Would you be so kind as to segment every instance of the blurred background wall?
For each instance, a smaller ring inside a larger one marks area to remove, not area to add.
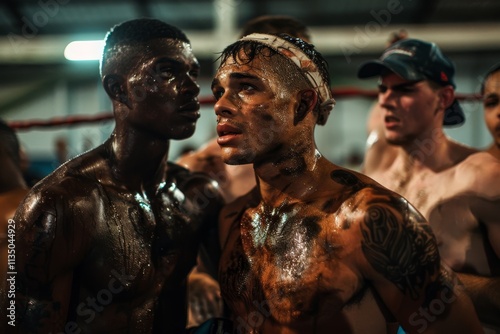
[[[376,80],[359,80],[356,76],[357,69],[362,62],[381,55],[390,33],[404,28],[412,37],[436,42],[455,63],[457,70],[457,92],[469,95],[478,94],[483,73],[494,64],[500,62],[500,0],[338,0],[332,1],[304,0],[212,0],[132,0],[124,1],[102,0],[2,0],[0,7],[0,117],[10,122],[59,119],[71,116],[107,114],[111,111],[111,105],[100,83],[98,61],[71,61],[64,58],[64,49],[69,42],[77,40],[101,40],[109,28],[122,21],[139,17],[155,17],[183,29],[192,41],[194,51],[203,66],[200,81],[201,97],[211,97],[210,85],[214,71],[217,53],[239,36],[241,27],[246,21],[259,15],[276,14],[293,16],[309,26],[313,42],[329,61],[333,91],[344,92],[350,88],[373,92],[376,88]],[[19,136],[30,159],[32,172],[44,175],[58,166],[61,161],[79,154],[103,142],[113,130],[113,120],[104,120],[96,122],[52,127],[35,127],[18,129]],[[334,162],[345,165],[362,158],[366,139],[366,118],[375,99],[365,96],[336,96],[337,104],[327,124],[317,128],[316,139],[321,152]],[[482,106],[478,100],[467,100],[462,103],[468,119],[464,126],[446,130],[449,135],[459,141],[478,148],[486,147],[491,141],[483,121]],[[172,161],[186,148],[197,148],[215,135],[215,118],[211,104],[205,104],[194,136],[187,140],[172,143],[170,156]],[[57,153],[64,149],[68,151],[59,159]]]

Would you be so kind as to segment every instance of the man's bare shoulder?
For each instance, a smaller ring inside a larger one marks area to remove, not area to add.
[[[21,205],[23,210],[35,211],[54,212],[60,203],[67,203],[64,205],[71,205],[77,202],[81,204],[88,201],[92,198],[91,194],[98,188],[103,188],[109,179],[109,173],[108,168],[103,166],[105,163],[103,158],[95,151],[90,151],[66,162],[36,184],[30,191]]]
[[[363,257],[367,261],[361,261],[362,266],[365,276],[371,278],[381,275],[386,279],[390,281],[404,294],[417,294],[426,277],[436,275],[439,259],[436,240],[430,226],[421,213],[404,198],[400,195],[382,186],[365,176],[358,174],[359,180],[358,190],[345,200],[336,217],[342,217],[342,229],[359,229],[359,240]],[[405,275],[401,275],[404,271]]]
[[[340,169],[332,173],[332,178],[338,183],[342,184],[347,187],[343,192],[348,195],[343,198],[343,202],[341,208],[343,213],[349,215],[353,213],[363,222],[375,216],[396,217],[395,223],[400,224],[406,224],[410,222],[417,223],[426,222],[424,217],[403,197],[397,193],[383,186],[369,177],[361,173],[344,169]]]
[[[461,167],[468,168],[472,168],[476,169],[482,167],[486,169],[493,169],[491,170],[497,169],[500,164],[500,160],[496,159],[495,157],[488,153],[483,151],[477,151],[471,154],[462,162]]]
[[[456,167],[456,178],[461,182],[465,183],[468,189],[479,191],[484,195],[498,196],[500,192],[500,161],[487,152],[476,152],[478,153],[471,154]]]

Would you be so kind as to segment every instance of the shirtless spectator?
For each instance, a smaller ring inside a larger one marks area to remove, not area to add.
[[[7,278],[7,272],[16,272],[15,267],[8,268],[8,257],[15,261],[16,255],[15,242],[16,238],[15,231],[15,223],[12,219],[17,208],[27,193],[28,189],[23,177],[20,165],[20,145],[15,131],[11,128],[2,120],[0,120],[0,164],[1,168],[0,179],[0,280],[0,296],[6,296],[7,292],[6,288]],[[1,318],[0,329],[3,329],[8,320],[5,314],[6,310],[3,306],[0,312]],[[0,332],[5,332],[5,330],[1,330]],[[11,248],[8,244],[12,244]]]
[[[443,130],[444,125],[457,126],[465,121],[464,114],[454,95],[454,65],[435,44],[415,39],[405,39],[389,47],[378,60],[369,61],[361,66],[358,73],[359,78],[379,76],[379,103],[384,112],[384,139],[397,149],[397,154],[388,159],[381,156],[376,143],[367,151],[364,172],[384,186],[400,194],[416,207],[429,222],[436,236],[442,261],[458,273],[472,299],[482,321],[488,326],[500,330],[500,162],[488,153],[480,152],[456,142],[447,137]]]

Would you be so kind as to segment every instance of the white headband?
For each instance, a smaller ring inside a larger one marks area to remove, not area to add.
[[[305,75],[308,80],[319,95],[319,97],[322,102],[320,106],[321,111],[331,111],[335,105],[335,101],[332,96],[331,89],[327,83],[323,79],[319,72],[318,66],[298,47],[284,39],[277,36],[257,33],[253,33],[240,39],[240,41],[254,41],[265,45],[291,60]]]

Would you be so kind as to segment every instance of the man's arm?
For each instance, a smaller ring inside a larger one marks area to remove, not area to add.
[[[473,192],[478,195],[470,202],[471,211],[478,222],[484,225],[485,229],[484,241],[485,245],[484,249],[489,269],[489,273],[480,273],[483,275],[475,275],[462,273],[458,274],[474,304],[482,321],[496,326],[500,326],[500,213],[500,162],[485,152],[475,154],[469,158],[462,171],[468,171],[469,175],[474,175],[474,179],[471,186]]]
[[[470,299],[458,286],[458,281],[453,274],[441,268],[438,248],[430,227],[423,218],[408,202],[391,192],[376,190],[371,194],[361,226],[361,245],[367,268],[366,277],[372,283],[380,298],[407,333],[483,333],[480,324]]]
[[[74,237],[80,234],[75,229],[76,222],[72,220],[69,208],[65,203],[69,200],[62,194],[57,195],[44,192],[43,199],[39,192],[35,191],[30,194],[19,208],[14,218],[17,226],[16,245],[17,260],[16,267],[17,272],[16,281],[16,329],[22,333],[58,333],[75,327],[72,323],[68,322],[68,309],[70,301],[73,275],[72,267],[81,245]]]
[[[186,190],[186,197],[198,198],[196,202],[199,206],[203,214],[202,238],[200,247],[198,251],[197,266],[192,270],[188,278],[188,294],[189,310],[188,327],[195,326],[212,317],[218,316],[222,316],[222,303],[219,286],[216,280],[218,275],[218,265],[221,251],[218,236],[218,214],[224,202],[220,188],[216,181],[201,173],[195,173]]]
[[[467,294],[471,297],[481,321],[485,323],[500,326],[500,320],[499,316],[500,312],[500,277],[485,277],[468,274],[458,273],[457,275],[464,285]]]
[[[186,197],[197,198],[197,204],[201,207],[199,208],[203,213],[203,217],[202,236],[198,259],[203,271],[209,274],[216,279],[217,277],[218,265],[221,252],[218,228],[218,217],[221,209],[225,203],[220,185],[216,180],[201,173],[195,173],[193,179],[190,183],[190,187],[186,191]]]

